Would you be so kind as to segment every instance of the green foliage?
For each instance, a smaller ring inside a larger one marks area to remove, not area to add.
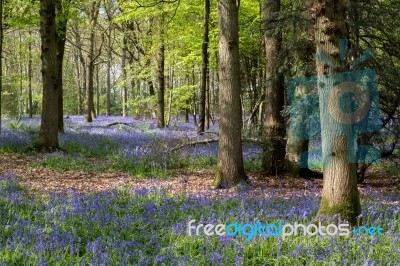
[[[376,167],[377,168],[385,173],[389,175],[398,176],[400,175],[400,165],[392,164],[377,164]]]
[[[24,132],[30,135],[35,136],[33,135],[38,135],[40,128],[36,125],[28,124],[21,122],[15,121],[11,121],[6,124],[6,126],[12,130],[14,130]]]

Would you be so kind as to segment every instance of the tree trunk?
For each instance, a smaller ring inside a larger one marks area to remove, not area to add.
[[[205,115],[205,129],[208,130],[210,126],[210,73],[209,68],[207,68],[206,81],[206,98]]]
[[[127,71],[126,67],[127,53],[127,42],[125,34],[123,37],[122,56],[121,60],[122,76],[123,88],[122,103],[123,117],[126,117],[127,115],[127,105],[128,97],[127,78]]]
[[[220,86],[219,91],[220,120],[219,133],[218,156],[218,163],[214,181],[214,188],[228,188],[237,184],[243,181],[247,182],[248,180],[244,170],[241,140],[241,133],[242,121],[240,91],[241,90],[240,81],[238,21],[238,11],[239,7],[236,0],[218,0],[219,36],[219,82]]]
[[[18,120],[19,122],[22,118],[24,112],[23,107],[23,101],[24,103],[23,94],[23,75],[22,48],[22,39],[21,30],[20,28],[18,32],[19,34],[19,73],[20,71],[19,80],[20,93],[19,98],[19,109]]]
[[[340,215],[342,219],[349,221],[353,226],[357,223],[357,217],[361,211],[359,195],[357,187],[356,168],[354,163],[348,163],[354,156],[355,150],[351,124],[339,122],[344,120],[343,114],[347,114],[337,108],[334,108],[329,104],[330,100],[339,98],[340,93],[335,93],[336,89],[339,88],[338,84],[343,82],[343,78],[336,75],[331,75],[339,72],[338,68],[334,68],[324,65],[324,62],[317,61],[316,66],[318,77],[318,89],[320,108],[321,130],[323,166],[323,173],[324,179],[320,210],[317,216],[332,216],[336,214]],[[329,58],[337,66],[341,66],[339,43],[339,37],[347,38],[346,17],[346,1],[338,0],[332,0],[326,1],[316,0],[315,5],[316,9],[316,27],[315,38],[317,54],[322,54]],[[349,104],[349,102],[344,102],[344,104]]]
[[[111,38],[112,28],[113,27],[109,26],[108,33],[108,48],[107,53],[108,58],[107,67],[107,84],[106,103],[106,114],[108,117],[111,113],[111,71],[112,59],[112,55]]]
[[[186,101],[185,116],[185,123],[189,123],[189,119],[190,107],[190,101],[188,98]],[[188,74],[186,78],[187,80],[187,85],[189,89],[190,86],[190,77]]]
[[[267,104],[265,105],[266,117],[266,143],[264,149],[262,163],[263,168],[269,175],[276,175],[283,172],[285,169],[285,128],[283,115],[281,113],[284,107],[284,95],[283,76],[279,70],[280,63],[279,56],[281,52],[282,40],[282,33],[276,21],[279,15],[281,3],[281,0],[265,0],[265,42],[267,63],[266,72],[266,98]]]
[[[57,68],[56,47],[56,38],[55,3],[51,0],[40,0],[40,21],[41,47],[42,73],[43,89],[42,109],[40,133],[39,138],[39,150],[46,152],[52,152],[59,148],[58,135],[58,90],[56,72]]]
[[[32,118],[33,116],[33,108],[32,89],[32,73],[33,75],[32,65],[33,61],[32,60],[32,43],[30,39],[28,46],[28,102],[29,118]],[[30,30],[29,33],[30,38],[32,38],[32,33]]]
[[[164,115],[165,111],[165,103],[164,99],[165,89],[165,78],[164,74],[165,60],[165,47],[163,43],[163,34],[161,31],[161,45],[158,51],[157,58],[158,71],[157,72],[158,83],[157,100],[157,127],[160,128],[164,128],[165,126],[165,119]]]
[[[86,100],[86,115],[85,122],[92,122],[95,115],[94,106],[93,94],[94,87],[93,89],[95,58],[94,52],[95,40],[95,29],[99,12],[99,7],[101,2],[100,0],[96,0],[92,2],[91,7],[89,11],[89,24],[90,22],[89,30],[90,34],[89,43],[88,59],[87,66],[87,77]]]
[[[207,80],[208,66],[208,62],[209,54],[208,56],[209,36],[209,27],[210,5],[210,0],[204,0],[204,13],[203,32],[202,55],[202,72],[201,83],[200,102],[199,123],[198,128],[198,132],[200,133],[205,131],[206,112],[207,92]]]
[[[96,67],[96,111],[97,115],[100,115],[100,95],[101,91],[100,84],[99,67],[99,64],[97,64]]]
[[[55,38],[56,40],[57,64],[56,83],[58,87],[58,129],[60,132],[64,132],[63,103],[63,63],[65,48],[66,36],[68,16],[67,12],[63,8],[61,0],[57,0],[55,5],[56,7],[56,13],[57,17],[56,34]]]
[[[321,173],[310,170],[308,164],[308,158],[309,142],[308,138],[303,138],[299,139],[293,134],[289,133],[287,138],[286,153],[286,170],[296,176],[306,178],[322,177]],[[298,98],[302,106],[296,106],[297,111],[291,115],[291,122],[289,126],[289,131],[290,133],[295,126],[300,126],[302,127],[295,130],[301,130],[295,134],[298,136],[306,136],[307,134],[304,121],[309,121],[315,104],[311,101],[308,100],[303,103],[302,98],[309,99],[307,95],[317,95],[317,91],[310,91],[306,90],[297,90],[295,95],[293,96]],[[305,53],[302,53],[303,56],[302,61],[307,64],[314,65],[315,49],[314,41],[310,41],[302,48]],[[309,76],[314,75],[314,71],[306,71],[304,76]],[[306,123],[309,125],[312,123]]]
[[[2,93],[3,85],[2,87],[3,73],[2,69],[3,63],[2,65],[3,51],[3,0],[0,0],[0,133],[1,135],[2,117]]]
[[[194,125],[197,125],[197,104],[196,93],[194,90],[193,95],[192,101],[192,105],[193,113],[192,111]],[[192,85],[194,88],[196,80],[195,79],[195,74],[194,67],[193,65],[192,74]]]
[[[75,49],[74,56],[74,61],[76,69],[76,77],[77,95],[78,106],[77,110],[79,116],[80,115],[82,114],[82,100],[81,81],[81,75],[79,58],[77,49]]]

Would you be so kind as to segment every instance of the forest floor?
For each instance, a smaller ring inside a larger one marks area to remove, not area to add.
[[[13,175],[18,177],[21,185],[25,186],[40,194],[46,194],[54,192],[61,193],[77,192],[78,193],[91,193],[120,188],[141,189],[145,188],[148,189],[155,188],[163,190],[172,195],[200,195],[213,197],[226,195],[232,192],[232,190],[214,190],[210,188],[213,180],[213,174],[211,170],[197,170],[177,169],[172,177],[164,179],[127,177],[127,173],[121,172],[112,172],[92,173],[76,170],[69,170],[65,171],[46,168],[33,168],[31,164],[44,159],[39,156],[31,156],[12,154],[0,155],[0,176]],[[271,176],[265,176],[261,171],[249,171],[248,175],[253,185],[249,192],[255,195],[270,196],[279,196],[284,197],[296,191],[300,191],[304,190],[305,194],[312,190],[314,191],[322,189],[322,179],[313,179],[295,178],[289,175]],[[373,192],[382,192],[386,193],[399,192],[400,176],[394,174],[392,175],[376,169],[372,169],[367,172],[366,179],[359,187],[362,194]],[[92,159],[92,164],[101,164],[102,162],[97,159]]]

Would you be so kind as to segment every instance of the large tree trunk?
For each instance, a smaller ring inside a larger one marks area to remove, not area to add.
[[[239,7],[236,0],[218,0],[219,36],[219,82],[220,86],[219,91],[220,120],[219,131],[218,158],[218,163],[214,183],[215,188],[228,188],[248,179],[245,173],[243,163],[241,139],[242,115],[240,93],[241,88],[240,84],[239,47],[238,24],[238,11]]]
[[[56,72],[57,68],[56,49],[56,42],[55,38],[56,34],[55,9],[55,3],[51,0],[40,0],[40,21],[41,47],[42,73],[43,89],[41,124],[40,130],[39,149],[45,152],[52,152],[59,148],[58,135],[58,90]]]
[[[335,93],[338,85],[343,82],[343,77],[335,75],[330,75],[338,72],[337,68],[325,66],[323,62],[317,61],[316,67],[318,76],[318,88],[320,108],[322,148],[322,153],[324,166],[323,171],[324,181],[322,194],[321,205],[318,216],[331,216],[338,214],[344,219],[355,225],[357,221],[357,217],[361,211],[359,193],[357,188],[356,167],[354,163],[348,163],[354,156],[355,151],[352,129],[352,125],[347,125],[343,116],[344,112],[340,111],[337,107],[329,105],[331,98],[338,98],[340,93]],[[328,1],[316,0],[315,4],[316,16],[316,29],[315,38],[317,53],[321,53],[327,57],[337,66],[341,66],[339,43],[339,38],[343,38],[347,37],[346,21],[346,1],[342,0],[330,0]]]
[[[266,143],[264,149],[262,163],[263,168],[268,174],[275,175],[283,172],[285,168],[285,130],[284,119],[282,113],[284,106],[284,95],[283,76],[279,70],[279,55],[281,51],[282,41],[282,33],[276,21],[280,12],[281,0],[265,0],[265,41],[267,65],[266,70],[266,99],[267,103],[265,107],[266,115]]]
[[[208,56],[209,36],[209,27],[210,5],[210,0],[204,0],[204,13],[203,32],[202,55],[202,71],[201,84],[200,103],[200,107],[198,131],[200,133],[205,131],[206,112],[207,92],[207,82],[208,66],[208,62],[209,54]]]
[[[296,106],[296,112],[291,115],[291,120],[288,131],[291,132],[297,130],[296,134],[289,133],[287,137],[286,150],[286,170],[297,177],[309,178],[322,177],[321,173],[310,170],[308,164],[308,157],[309,143],[307,131],[305,121],[309,121],[314,107],[313,101],[303,101],[300,99],[306,98],[307,100],[308,95],[317,95],[316,88],[311,91],[306,89],[302,90],[296,90],[296,94],[292,96],[300,100],[290,104],[298,102],[302,106]],[[315,58],[315,46],[314,41],[309,41],[306,46],[303,46],[301,56],[304,63],[311,65],[315,65],[313,58]],[[313,71],[306,71],[304,76],[310,76],[316,73]],[[300,124],[302,127],[297,128]],[[303,136],[300,138],[297,136]]]
[[[64,132],[63,106],[63,63],[65,48],[66,37],[67,25],[67,14],[63,8],[61,0],[57,0],[55,5],[56,7],[57,22],[56,33],[56,50],[57,54],[56,58],[57,62],[57,70],[56,79],[57,79],[56,83],[58,87],[58,129],[60,132]]]

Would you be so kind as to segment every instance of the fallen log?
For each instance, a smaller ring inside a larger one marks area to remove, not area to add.
[[[206,139],[202,140],[194,141],[179,145],[173,148],[170,152],[173,152],[185,147],[191,146],[195,146],[199,144],[207,144],[217,142],[220,140],[218,139]],[[260,140],[252,138],[244,138],[243,137],[242,142],[247,142],[259,144],[261,145],[265,143],[264,142]]]

